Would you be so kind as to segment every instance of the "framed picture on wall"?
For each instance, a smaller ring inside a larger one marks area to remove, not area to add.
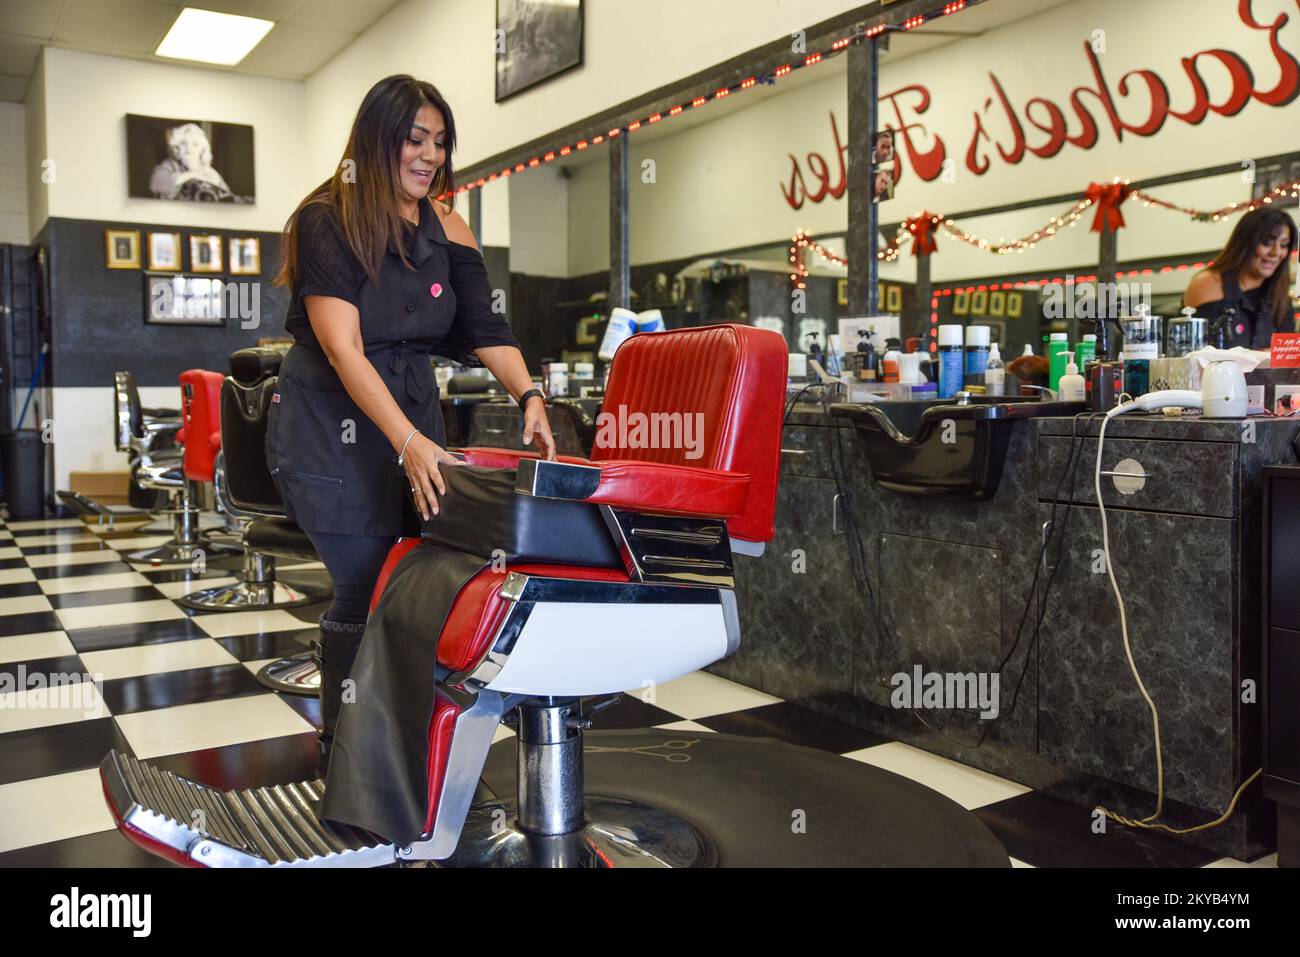
[[[970,309],[972,315],[979,316],[987,315],[988,303],[988,290],[977,290],[972,294]]]
[[[500,102],[515,94],[582,65],[584,8],[583,0],[496,0],[496,101]]]
[[[190,268],[192,272],[201,273],[218,273],[223,271],[222,248],[222,238],[217,235],[191,235],[189,239],[190,249]]]
[[[182,241],[180,232],[158,232],[150,231],[148,235],[148,270],[153,271],[179,271],[182,267]]]
[[[203,276],[169,274],[157,275],[146,273],[145,324],[213,326],[225,326],[225,288],[222,280]]]
[[[1009,292],[1007,295],[1006,316],[1013,319],[1020,318],[1023,313],[1023,294],[1019,292]]]
[[[846,278],[841,278],[836,280],[836,301],[839,306],[848,306],[848,282]]]
[[[989,303],[989,315],[995,317],[1003,317],[1006,313],[1006,293],[1000,290],[990,292]]]
[[[255,275],[261,273],[260,260],[260,240],[256,237],[249,237],[241,238],[231,237],[228,242],[228,256],[229,266],[228,270],[231,274],[244,275]]]
[[[891,285],[887,287],[887,292],[884,301],[884,305],[885,311],[892,313],[900,313],[902,310],[902,287],[898,285]]]
[[[106,267],[110,269],[137,269],[141,268],[140,234],[139,230],[105,229]]]
[[[953,299],[953,307],[952,311],[954,316],[967,316],[970,312],[970,291],[962,290],[954,292]]]
[[[179,201],[251,204],[255,199],[253,127],[248,125],[182,118],[166,118],[126,114],[126,128],[129,196]]]

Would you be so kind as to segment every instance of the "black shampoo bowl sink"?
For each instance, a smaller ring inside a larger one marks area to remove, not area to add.
[[[949,401],[896,401],[861,404],[839,403],[831,406],[831,414],[851,422],[862,443],[875,481],[885,488],[899,493],[967,500],[990,500],[998,489],[1010,440],[1018,421],[1034,417],[1073,415],[1085,410],[1085,403],[1035,400],[990,401],[986,397],[971,404],[954,404]]]

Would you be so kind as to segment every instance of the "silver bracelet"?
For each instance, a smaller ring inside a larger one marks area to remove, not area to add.
[[[419,429],[413,429],[406,438],[395,460],[398,466],[404,466],[404,455],[407,447],[412,438],[418,433]]]

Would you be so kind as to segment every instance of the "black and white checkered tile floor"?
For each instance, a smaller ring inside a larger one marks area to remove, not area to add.
[[[315,776],[316,700],[268,692],[253,677],[264,661],[302,650],[301,635],[318,616],[320,606],[264,612],[197,613],[174,601],[191,590],[229,582],[231,571],[156,569],[128,562],[125,553],[161,543],[167,536],[145,536],[130,530],[104,531],[72,518],[0,525],[0,866],[171,866],[137,849],[115,831],[101,792],[96,765],[114,747],[203,782],[229,788],[291,782]],[[1087,812],[1012,782],[824,718],[758,691],[700,672],[659,687],[653,704],[631,696],[599,717],[603,728],[655,727],[771,737],[845,755],[914,779],[972,810],[988,825],[1019,866],[1245,866],[1163,836],[1114,830],[1103,838],[1090,833]],[[79,695],[38,690],[36,676],[93,675]],[[290,574],[320,574],[319,566],[301,565]],[[1275,867],[1275,854],[1250,866]]]

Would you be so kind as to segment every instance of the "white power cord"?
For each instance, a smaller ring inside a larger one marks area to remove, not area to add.
[[[1098,437],[1094,484],[1102,531],[1102,546],[1105,565],[1119,613],[1123,644],[1128,664],[1137,686],[1151,713],[1157,766],[1157,796],[1156,807],[1152,815],[1140,820],[1126,818],[1104,807],[1099,808],[1108,818],[1129,826],[1158,829],[1177,834],[1184,834],[1219,826],[1231,816],[1242,793],[1262,772],[1262,767],[1250,776],[1237,790],[1223,815],[1214,821],[1192,827],[1178,829],[1156,822],[1163,812],[1164,776],[1162,746],[1158,708],[1145,687],[1134,660],[1128,629],[1124,600],[1116,578],[1109,548],[1108,524],[1101,486],[1101,479],[1105,431],[1110,420],[1117,415],[1127,412],[1157,407],[1171,407],[1179,394],[1171,391],[1165,394],[1167,402],[1145,404],[1140,400],[1123,404],[1109,411],[1101,424]],[[1187,393],[1195,396],[1199,401],[1199,394]]]

